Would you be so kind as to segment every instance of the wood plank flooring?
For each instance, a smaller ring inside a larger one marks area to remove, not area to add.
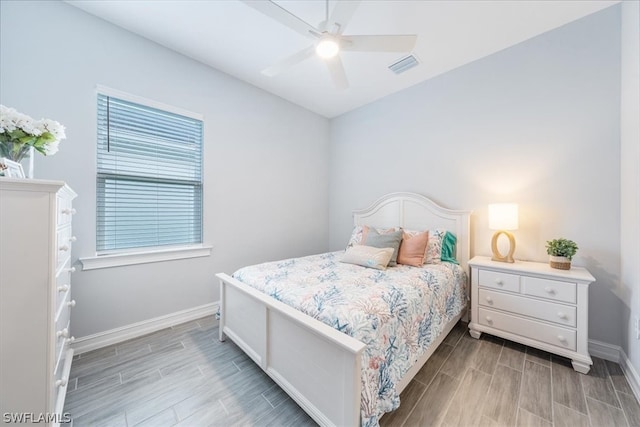
[[[74,426],[153,426],[312,426],[316,424],[298,406],[231,341],[217,342],[218,328],[213,316],[200,319],[78,356],[74,360],[64,409],[71,414]],[[568,360],[486,335],[479,340],[472,339],[466,331],[466,324],[459,323],[401,395],[401,407],[381,419],[381,426],[585,426],[595,427],[620,426],[640,427],[640,408],[618,364],[594,358],[594,366],[587,377],[573,371]]]
[[[484,334],[477,341],[468,334],[466,325],[460,321],[401,395],[401,407],[381,418],[380,426],[475,426],[606,427],[640,427],[640,407],[618,364],[593,357],[594,365],[587,376],[574,371],[569,360],[529,347]]]

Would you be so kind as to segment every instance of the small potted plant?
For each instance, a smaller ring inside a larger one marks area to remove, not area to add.
[[[578,247],[574,241],[562,238],[547,241],[546,246],[547,252],[550,256],[550,266],[557,269],[568,270],[571,268],[571,263],[572,257],[576,254]]]

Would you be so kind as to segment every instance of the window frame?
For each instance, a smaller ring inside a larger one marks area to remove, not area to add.
[[[97,84],[94,99],[97,101],[99,95],[116,98],[129,102],[198,120],[202,122],[202,130],[203,134],[200,150],[201,173],[200,178],[200,224],[200,242],[171,245],[164,245],[101,250],[97,250],[98,216],[99,212],[98,203],[98,171],[95,172],[96,179],[95,220],[95,227],[96,239],[94,248],[96,249],[95,256],[82,258],[83,270],[163,261],[188,258],[210,256],[213,246],[204,244],[204,132],[205,124],[203,115],[166,104],[106,87]],[[97,110],[98,106],[96,102],[96,118],[95,128],[98,128]],[[96,168],[98,156],[98,147],[96,143]]]

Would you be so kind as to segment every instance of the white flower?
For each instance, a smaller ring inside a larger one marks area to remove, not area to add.
[[[56,140],[44,146],[45,154],[46,156],[52,155],[58,152],[58,148],[60,141]]]
[[[42,131],[37,127],[37,123],[32,120],[23,120],[22,125],[21,127],[24,132],[30,135],[39,136],[42,134]]]
[[[16,125],[15,125],[17,113],[15,109],[5,107],[4,105],[0,105],[0,130],[1,128],[4,134],[4,131],[10,132],[16,129]]]
[[[36,121],[32,118],[15,110],[0,104],[0,134],[5,134],[0,141],[0,144],[9,143],[28,144],[37,148],[42,151],[47,155],[55,154],[58,150],[59,144],[61,140],[66,138],[65,129],[63,125],[51,119],[43,119]],[[22,142],[8,134],[16,130],[20,130],[29,136],[36,137],[30,142]],[[49,133],[53,136],[53,140],[46,142],[47,138],[40,138],[45,132]]]
[[[54,121],[50,119],[42,119],[35,123],[35,125],[42,133],[47,131],[51,133],[57,140],[66,139],[65,131],[65,127],[58,122]]]

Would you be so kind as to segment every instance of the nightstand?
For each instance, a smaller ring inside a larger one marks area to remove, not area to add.
[[[519,261],[512,263],[494,262],[488,257],[474,257],[469,263],[471,270],[471,321],[468,326],[472,337],[477,338],[484,332],[572,359],[572,365],[575,370],[584,374],[588,373],[592,364],[592,360],[588,352],[588,287],[595,279],[586,269],[578,267],[567,270],[552,269],[548,264],[535,262]]]

